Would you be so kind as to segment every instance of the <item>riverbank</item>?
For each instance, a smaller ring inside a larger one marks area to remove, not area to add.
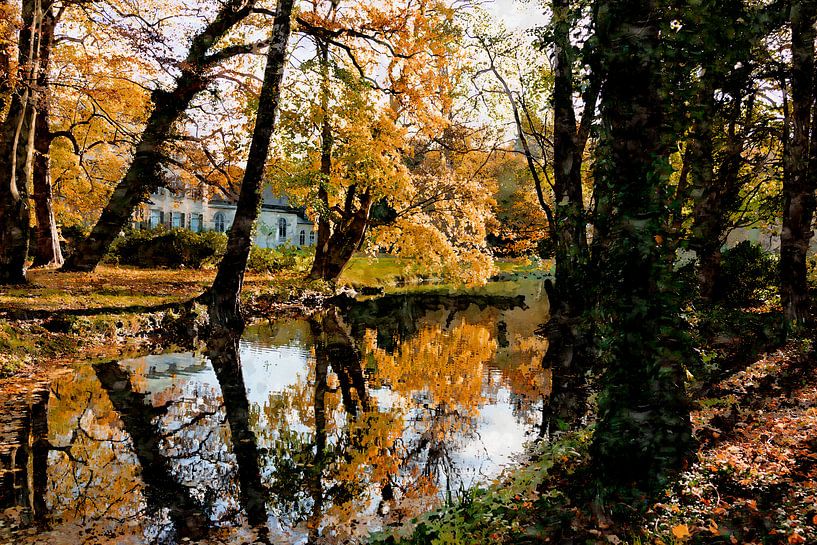
[[[706,544],[772,544],[791,545],[817,543],[817,359],[813,335],[758,354],[759,347],[775,342],[762,336],[773,314],[753,313],[755,331],[748,327],[736,338],[739,323],[732,323],[731,331],[711,331],[701,368],[688,375],[693,407],[691,416],[697,447],[689,466],[672,486],[636,505],[612,504],[595,491],[589,474],[592,425],[577,432],[556,432],[550,441],[532,445],[529,461],[510,469],[490,487],[472,491],[459,500],[400,529],[375,536],[375,542],[396,545],[429,545],[447,543],[575,543],[653,545]],[[612,510],[620,513],[616,519],[610,516]]]
[[[14,377],[42,377],[75,361],[141,355],[188,344],[204,307],[191,302],[209,287],[215,274],[214,270],[163,270],[100,266],[95,273],[65,273],[44,269],[29,271],[29,285],[0,288],[0,383]],[[300,272],[283,271],[277,275],[247,273],[242,298],[252,314],[268,313],[278,306],[300,306],[304,300],[317,301],[329,293],[328,287],[319,283],[305,283]]]
[[[143,355],[188,345],[206,319],[200,315],[206,309],[191,302],[211,285],[215,274],[215,269],[143,269],[104,265],[92,273],[63,273],[50,269],[33,269],[29,271],[29,285],[0,287],[0,387],[10,379],[25,377],[39,379],[74,362]],[[323,282],[305,280],[306,270],[285,270],[274,273],[246,273],[242,295],[244,309],[250,318],[269,318],[310,313],[321,307],[324,301],[336,293],[335,288]],[[426,276],[412,276],[410,264],[398,258],[388,257],[375,258],[356,256],[337,284],[359,290],[369,288],[379,292],[424,289],[427,284],[435,289],[455,289],[451,286],[432,285]],[[503,280],[516,275],[526,278],[542,274],[537,264],[524,260],[516,262],[499,262],[498,267]]]

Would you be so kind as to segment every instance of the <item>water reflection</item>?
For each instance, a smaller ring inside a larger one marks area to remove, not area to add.
[[[546,343],[532,333],[547,311],[545,300],[532,291],[524,302],[510,298],[460,298],[443,296],[387,298],[330,309],[309,319],[267,323],[211,340],[205,354],[171,354],[79,367],[73,376],[54,383],[29,409],[43,422],[22,444],[31,445],[28,472],[41,475],[28,480],[41,494],[28,494],[23,512],[14,530],[0,518],[0,536],[42,543],[176,543],[188,540],[217,543],[342,543],[356,540],[372,530],[414,516],[479,481],[489,479],[518,452],[537,426],[549,385],[539,369]],[[51,524],[25,533],[19,528],[34,524],[37,512]],[[3,422],[3,429],[34,427]],[[44,426],[47,406],[49,430]]]

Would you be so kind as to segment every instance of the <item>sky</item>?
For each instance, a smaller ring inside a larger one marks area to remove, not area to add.
[[[536,0],[493,0],[483,5],[485,9],[503,21],[508,29],[513,30],[526,30],[535,26],[544,24],[544,17],[541,3]]]

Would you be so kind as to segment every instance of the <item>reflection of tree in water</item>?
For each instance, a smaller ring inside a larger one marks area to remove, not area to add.
[[[0,396],[0,511],[19,509],[19,518],[13,523],[25,526],[32,524],[45,525],[46,511],[45,495],[47,483],[47,468],[48,442],[47,411],[49,396],[49,390],[40,384],[24,390]]]
[[[360,353],[350,337],[347,326],[336,309],[309,320],[314,339],[315,364],[308,374],[283,392],[271,396],[264,409],[267,420],[265,444],[270,444],[268,465],[272,468],[271,482],[272,496],[278,509],[291,524],[305,529],[310,543],[339,542],[366,532],[377,510],[377,502],[393,497],[393,478],[400,465],[398,441],[402,431],[402,414],[393,410],[381,411],[369,393],[361,365]]]
[[[428,313],[443,310],[447,311],[446,323],[450,324],[455,315],[474,307],[484,310],[489,308],[499,310],[508,310],[516,308],[526,308],[524,296],[480,295],[454,295],[431,293],[410,293],[387,295],[366,301],[344,300],[340,305],[345,318],[351,327],[353,338],[360,339],[368,328],[377,332],[377,347],[392,353],[403,340],[415,337]]]
[[[257,530],[260,538],[264,541],[268,541],[266,499],[266,491],[262,483],[256,436],[250,428],[250,409],[239,356],[239,344],[241,330],[223,331],[223,336],[213,337],[208,342],[208,355],[212,363],[220,385],[231,436],[232,449],[236,459],[241,504],[246,514],[249,525]]]
[[[228,525],[239,530],[241,517],[252,523],[267,523],[257,458],[252,439],[241,430],[249,430],[246,393],[242,383],[227,369],[241,369],[235,352],[232,367],[225,363],[232,358],[228,349],[217,372],[224,393],[197,382],[186,388],[184,381],[172,380],[169,387],[147,394],[145,376],[155,381],[167,380],[174,373],[201,370],[200,362],[165,374],[152,367],[145,373],[133,372],[113,362],[94,365],[97,382],[80,370],[77,379],[55,385],[52,421],[53,452],[49,469],[50,507],[62,523],[55,531],[61,539],[75,533],[80,541],[95,535],[110,543],[131,534],[138,539],[155,543],[174,543],[183,538],[195,539],[229,536]],[[225,448],[231,436],[240,437],[230,452]],[[260,529],[254,536],[264,538],[267,532]]]
[[[269,447],[267,464],[272,470],[270,489],[278,511],[293,524],[306,526],[310,542],[338,542],[355,533],[355,525],[363,531],[369,522],[367,516],[382,515],[381,522],[414,516],[439,500],[438,484],[450,492],[460,481],[453,453],[475,437],[479,407],[493,396],[491,381],[501,379],[486,372],[496,354],[496,309],[473,307],[469,299],[438,298],[413,298],[397,314],[371,300],[359,308],[332,309],[310,320],[314,340],[315,364],[306,376],[282,392],[271,395],[263,410],[267,420],[261,441]],[[506,309],[522,301],[506,298]],[[386,349],[378,344],[385,338]]]
[[[487,401],[484,391],[488,377],[487,368],[492,361],[497,347],[491,326],[468,321],[462,315],[449,320],[444,316],[446,311],[428,312],[417,324],[417,332],[413,337],[403,340],[398,349],[393,352],[380,348],[371,329],[364,338],[364,344],[376,370],[371,377],[373,387],[385,387],[399,395],[405,406],[408,416],[403,437],[406,442],[403,466],[425,477],[443,488],[447,496],[459,483],[459,474],[451,454],[466,442],[474,438],[480,406]]]
[[[163,437],[156,423],[157,418],[166,412],[170,405],[154,407],[147,398],[147,394],[133,390],[130,374],[114,361],[93,366],[98,377],[131,440],[132,446],[140,467],[140,475],[144,484],[143,492],[148,510],[146,514],[153,519],[161,518],[160,513],[166,514],[178,538],[201,539],[207,532],[211,522],[208,509],[203,502],[193,496],[190,489],[179,481],[173,473],[170,458],[160,449]],[[171,529],[167,528],[158,537],[159,542],[170,538]]]

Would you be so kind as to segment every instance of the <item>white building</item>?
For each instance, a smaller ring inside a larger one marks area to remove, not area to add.
[[[209,198],[200,188],[190,188],[180,185],[172,188],[160,188],[150,196],[149,202],[141,206],[134,215],[134,227],[138,229],[154,228],[162,225],[172,228],[185,228],[195,232],[209,231],[226,232],[230,227],[234,218],[236,207],[235,201],[214,197]],[[291,206],[286,196],[276,197],[268,187],[263,193],[263,199],[255,236],[255,244],[260,247],[275,247],[287,243],[294,246],[310,246],[315,244],[316,234],[314,223],[306,217],[303,210]]]

